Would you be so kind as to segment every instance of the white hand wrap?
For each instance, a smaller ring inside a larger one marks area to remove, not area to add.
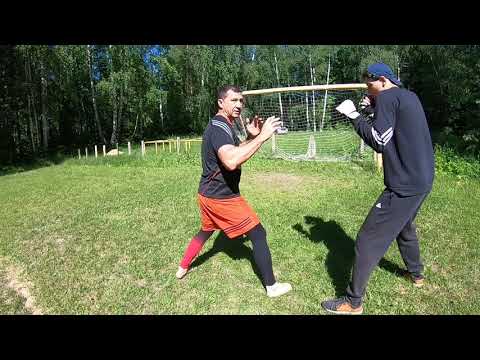
[[[354,119],[361,115],[356,111],[356,110],[355,106],[351,100],[344,100],[337,108],[336,106],[336,110],[345,115],[351,119]]]

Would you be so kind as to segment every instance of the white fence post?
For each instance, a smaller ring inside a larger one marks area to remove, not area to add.
[[[131,144],[129,140],[128,143],[128,154],[131,155]]]
[[[95,154],[95,158],[99,157],[98,156],[97,144],[96,146],[95,144],[94,148]]]
[[[145,156],[145,147],[144,140],[142,140],[141,143],[141,150],[142,156]]]
[[[88,149],[86,146],[85,150],[86,158],[88,158]]]
[[[106,154],[106,145],[103,145],[103,155],[105,158]]]
[[[81,152],[79,148],[78,150],[78,156],[80,160],[81,158]]]

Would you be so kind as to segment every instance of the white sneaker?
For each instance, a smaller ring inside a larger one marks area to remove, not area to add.
[[[185,269],[180,266],[179,267],[176,273],[176,277],[179,279],[181,279],[188,273],[189,269]]]
[[[292,286],[288,283],[280,283],[276,282],[274,285],[270,286],[266,286],[267,292],[267,296],[270,297],[277,297],[282,295],[292,290]]]

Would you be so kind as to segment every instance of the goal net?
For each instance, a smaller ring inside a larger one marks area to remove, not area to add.
[[[366,91],[366,84],[338,84],[336,85],[321,85],[255,90],[242,92],[245,99],[245,107],[240,118],[235,123],[237,133],[242,140],[246,137],[245,119],[257,115],[264,118],[274,115],[280,118],[283,125],[279,132],[273,136],[269,142],[262,147],[267,154],[289,160],[307,160],[334,161],[349,160],[362,156],[367,150],[360,138],[355,132],[349,120],[335,109],[343,100],[350,99],[357,105]]]

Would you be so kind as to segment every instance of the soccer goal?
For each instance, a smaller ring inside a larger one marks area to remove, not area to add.
[[[270,146],[264,146],[272,156],[290,160],[306,160],[335,161],[350,160],[364,155],[372,150],[365,147],[360,138],[355,132],[349,120],[334,109],[343,101],[350,98],[357,105],[366,92],[366,84],[331,84],[267,89],[243,91],[245,102],[245,107],[242,113],[242,117],[237,123],[237,129],[240,135],[246,135],[242,119],[251,118],[256,115],[266,118],[273,115],[279,116],[283,124],[279,132],[270,139]]]

